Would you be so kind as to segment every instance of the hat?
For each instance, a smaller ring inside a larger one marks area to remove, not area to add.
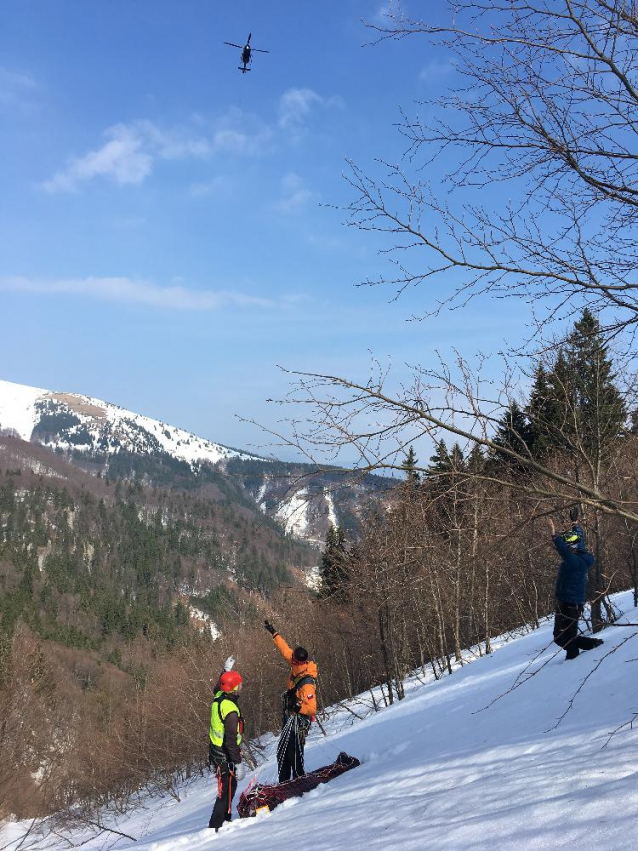
[[[294,649],[293,654],[295,661],[302,663],[308,661],[308,652],[304,647],[299,646]]]
[[[220,687],[222,691],[229,693],[235,691],[243,682],[241,675],[236,670],[229,670],[231,671],[224,672],[220,678]]]
[[[582,530],[578,527],[574,527],[573,529],[562,533],[563,540],[569,545],[572,550],[577,551],[584,550],[585,548],[584,536]]]

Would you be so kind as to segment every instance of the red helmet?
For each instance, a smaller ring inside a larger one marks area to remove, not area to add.
[[[232,670],[223,673],[220,678],[220,686],[222,691],[229,693],[235,691],[243,682],[241,675],[236,670]]]

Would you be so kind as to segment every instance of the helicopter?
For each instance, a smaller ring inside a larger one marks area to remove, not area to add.
[[[250,43],[252,34],[250,32],[246,43],[243,47],[237,44],[228,42],[224,42],[226,45],[238,48],[242,51],[241,58],[242,66],[238,66],[238,70],[245,74],[246,72],[252,70],[248,67],[252,59],[252,52],[270,53],[268,50],[262,50],[250,47]]]

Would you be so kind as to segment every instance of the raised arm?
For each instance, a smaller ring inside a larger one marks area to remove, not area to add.
[[[292,665],[293,661],[293,651],[284,639],[279,634],[271,624],[266,620],[264,623],[265,627],[271,634],[276,645],[284,659],[288,664]]]

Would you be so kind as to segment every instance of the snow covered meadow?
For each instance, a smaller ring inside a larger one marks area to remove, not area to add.
[[[638,814],[638,731],[624,725],[638,709],[638,627],[612,627],[602,633],[606,644],[568,663],[551,641],[551,620],[538,630],[496,643],[491,656],[467,656],[469,662],[441,680],[419,674],[408,681],[405,701],[373,713],[370,694],[328,713],[325,738],[315,725],[306,753],[309,770],[331,762],[342,749],[362,760],[362,766],[258,819],[236,820],[216,834],[206,828],[215,792],[214,778],[195,781],[182,790],[179,798],[151,799],[130,814],[105,820],[107,825],[135,837],[135,842],[112,833],[74,835],[70,840],[87,851],[133,848],[145,851],[216,848],[267,851],[293,847],[298,851],[359,851],[375,849],[410,851],[484,849],[495,851],[577,848],[581,851],[636,848],[635,825]],[[12,824],[1,835],[0,848],[17,851],[25,825]],[[623,622],[638,622],[630,592],[614,598]],[[59,851],[74,846],[51,836],[21,847]],[[266,782],[274,777],[272,757],[259,768],[258,777]],[[253,779],[250,775],[240,785],[238,793]]]

